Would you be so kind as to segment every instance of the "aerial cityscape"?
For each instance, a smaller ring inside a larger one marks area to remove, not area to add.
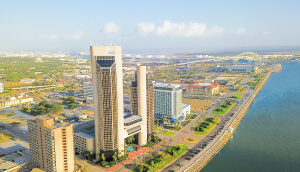
[[[299,132],[300,128],[300,76],[300,27],[298,21],[300,1],[253,1],[249,2],[233,0],[222,2],[193,1],[189,2],[173,1],[126,2],[117,0],[113,1],[51,1],[40,2],[35,0],[23,1],[4,1],[0,13],[4,17],[0,31],[0,172],[173,172],[229,172],[278,171],[299,172],[300,168]]]

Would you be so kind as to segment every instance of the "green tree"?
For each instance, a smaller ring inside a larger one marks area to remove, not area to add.
[[[101,158],[104,162],[106,159],[106,158],[104,154],[104,153],[101,154]]]
[[[138,159],[136,157],[134,160],[135,162],[135,166],[137,166]]]

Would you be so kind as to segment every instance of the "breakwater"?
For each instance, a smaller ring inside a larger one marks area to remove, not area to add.
[[[201,170],[224,146],[232,136],[234,132],[247,112],[251,105],[255,99],[256,96],[262,88],[268,79],[271,74],[271,72],[267,72],[267,74],[264,79],[263,79],[259,85],[248,98],[245,104],[236,112],[235,117],[229,125],[228,128],[232,128],[232,130],[231,131],[225,130],[213,145],[197,159],[190,165],[183,170],[185,172],[193,172]]]

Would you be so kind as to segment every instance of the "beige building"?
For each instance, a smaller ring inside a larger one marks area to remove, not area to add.
[[[121,47],[117,46],[90,46],[91,54],[92,69],[93,89],[94,104],[95,118],[95,154],[105,153],[106,157],[110,157],[116,152],[121,152],[124,148],[124,130],[123,97],[122,58]]]
[[[75,126],[74,127],[74,144],[75,152],[80,153],[84,153],[85,151],[94,152],[95,152],[95,127],[94,122],[92,119],[91,121],[83,122],[82,123]]]
[[[75,163],[74,162],[74,154],[73,131],[73,124],[62,122],[57,121],[51,116],[44,115],[42,116],[38,116],[34,118],[28,120],[28,131],[30,150],[30,154],[31,164],[48,172],[73,172]]]
[[[199,83],[197,84],[189,84],[187,87],[187,93],[193,95],[213,95],[219,93],[219,84],[217,83]]]
[[[34,102],[33,98],[31,98],[27,95],[23,94],[19,94],[21,95],[14,97],[10,97],[7,99],[0,99],[0,109],[7,108],[11,106],[17,105],[21,105],[26,103],[29,102],[27,103],[32,103]]]
[[[154,88],[153,83],[149,80],[147,80],[146,83],[146,88],[147,108],[147,135],[149,135],[153,133],[154,131]],[[138,89],[138,75],[141,77],[145,77],[146,79],[146,75],[144,73],[140,74],[137,71],[135,74],[135,81],[132,82],[131,87],[131,115],[139,115],[139,103],[138,96],[139,98]],[[138,65],[138,69],[140,68]]]

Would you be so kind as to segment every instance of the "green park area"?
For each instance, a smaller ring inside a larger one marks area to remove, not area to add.
[[[158,126],[154,126],[154,129],[155,131],[158,130]]]
[[[218,107],[214,110],[213,109],[213,113],[218,114],[225,114],[234,106],[236,102],[232,101],[227,101],[223,103]]]
[[[16,112],[10,111],[12,112],[8,112],[2,113],[0,115],[0,121],[2,121],[2,122],[14,125],[17,125],[25,122],[26,120],[26,118],[22,116],[18,116],[14,117],[16,114]]]
[[[239,99],[243,97],[243,95],[241,94],[233,94],[229,97],[232,98],[234,98]]]
[[[0,118],[6,118],[11,117],[16,115],[16,112],[12,111],[11,112],[7,112],[3,113],[0,114]]]
[[[0,143],[6,142],[12,140],[14,137],[8,133],[4,131],[0,131]]]
[[[172,136],[176,134],[176,133],[162,130],[161,132],[160,130],[160,133]]]
[[[214,117],[206,118],[205,120],[195,127],[194,131],[193,132],[194,134],[199,135],[204,135],[208,133],[217,125],[220,120],[220,118],[216,116]]]
[[[144,162],[137,166],[137,167],[132,170],[135,172],[149,172],[160,171],[160,169],[162,169],[181,155],[185,153],[188,149],[189,148],[185,145],[175,145],[168,147],[163,153],[162,151],[159,155],[153,156],[152,156],[150,160],[147,161],[146,162],[144,158]],[[138,161],[137,159],[136,163]]]

